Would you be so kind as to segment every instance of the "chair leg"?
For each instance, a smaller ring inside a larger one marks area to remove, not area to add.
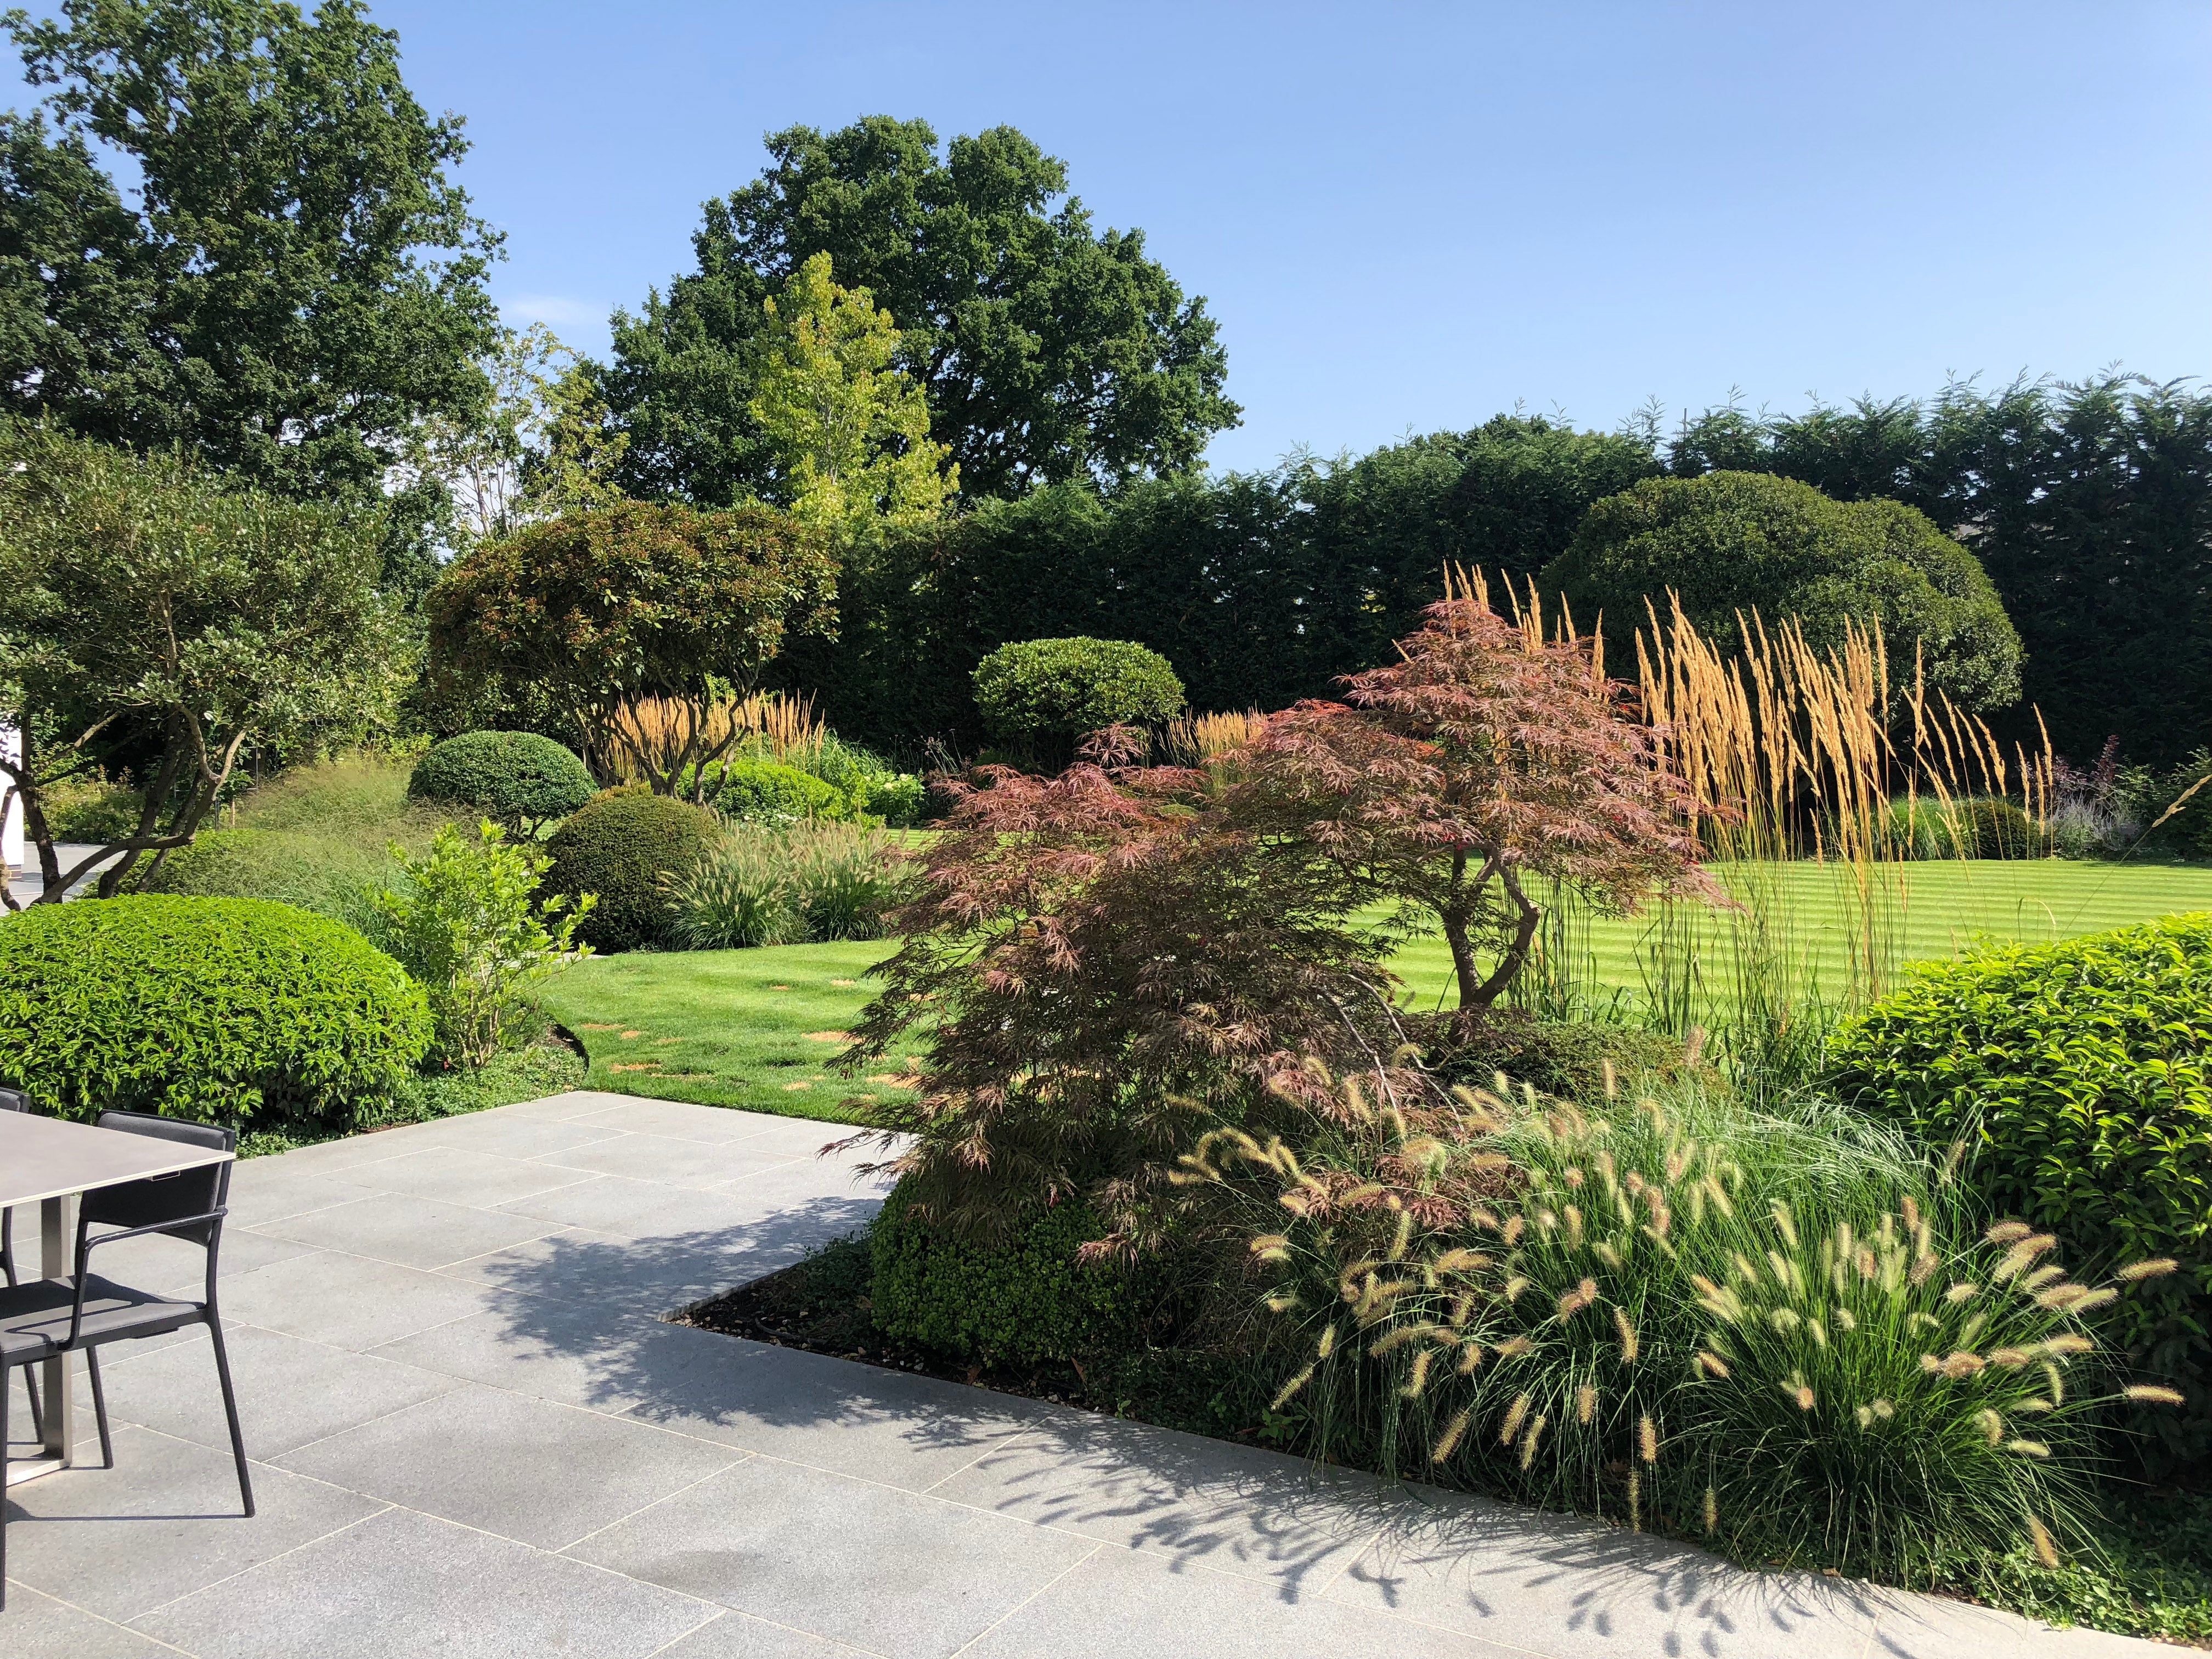
[[[5,1542],[7,1501],[5,1492],[5,1449],[8,1444],[10,1394],[9,1373],[11,1368],[0,1365],[0,1610],[4,1610],[6,1573]]]
[[[110,1430],[96,1348],[87,1348],[84,1352],[101,1450],[103,1468],[111,1469],[115,1466]]]
[[[237,1411],[233,1384],[219,1319],[210,1311],[209,1326],[228,1426],[245,1516],[251,1518],[255,1513],[247,1461]]]

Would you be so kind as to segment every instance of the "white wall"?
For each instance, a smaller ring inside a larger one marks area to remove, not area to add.
[[[24,862],[24,838],[22,813],[19,804],[11,798],[6,805],[4,823],[0,823],[0,860],[10,872],[21,868]],[[10,761],[19,760],[21,754],[21,733],[11,728],[0,727],[0,751]]]

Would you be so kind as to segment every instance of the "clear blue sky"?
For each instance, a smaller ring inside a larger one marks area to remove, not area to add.
[[[493,284],[510,321],[544,319],[580,349],[604,350],[606,313],[688,267],[700,203],[756,175],[765,131],[880,112],[930,119],[942,137],[1010,122],[1061,158],[1100,224],[1143,228],[1154,254],[1218,317],[1245,424],[1212,444],[1214,466],[1266,466],[1295,447],[1360,452],[1408,432],[1464,428],[1516,403],[1607,428],[1653,396],[1674,411],[1741,395],[1751,407],[1801,408],[1808,395],[1930,393],[1951,374],[2083,375],[2115,362],[2163,380],[2212,372],[2212,10],[2203,0],[1854,3],[1165,4],[605,4],[572,0],[381,0],[375,15],[400,33],[408,80],[427,106],[465,113],[476,147],[460,175],[509,244]]]

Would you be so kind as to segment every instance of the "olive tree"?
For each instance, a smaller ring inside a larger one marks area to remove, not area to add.
[[[821,532],[770,507],[750,505],[719,512],[630,502],[528,525],[507,538],[477,546],[448,566],[428,599],[432,674],[459,694],[538,692],[569,715],[592,767],[605,779],[626,761],[666,795],[727,749],[736,732],[714,710],[731,697],[749,695],[792,632],[832,632],[836,562]],[[676,730],[647,734],[627,712],[651,699]]]
[[[404,648],[393,605],[379,593],[378,526],[325,506],[284,500],[169,455],[137,456],[38,426],[0,426],[0,714],[21,738],[18,756],[0,757],[6,799],[19,804],[40,863],[40,902],[55,902],[96,867],[104,897],[191,841],[246,757],[361,734],[396,695]],[[63,868],[46,808],[53,786],[93,769],[120,763],[142,783],[140,814],[129,831]]]

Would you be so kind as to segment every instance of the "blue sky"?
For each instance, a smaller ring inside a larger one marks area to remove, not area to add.
[[[465,113],[476,146],[461,177],[509,242],[494,287],[511,321],[542,318],[581,349],[604,349],[606,312],[688,266],[699,204],[758,173],[763,132],[799,122],[833,127],[866,112],[927,118],[944,137],[1011,122],[1061,158],[1100,223],[1144,228],[1154,254],[1218,317],[1245,424],[1212,444],[1214,466],[1266,466],[1295,447],[1359,452],[1412,431],[1466,427],[1515,404],[1607,428],[1655,396],[1671,411],[1726,399],[1789,410],[1820,395],[1929,393],[1950,374],[2084,375],[2113,362],[2165,380],[2212,368],[2212,6],[2108,0],[1808,3],[1218,4],[639,4],[382,0],[374,14],[400,33],[408,79],[425,104]]]

